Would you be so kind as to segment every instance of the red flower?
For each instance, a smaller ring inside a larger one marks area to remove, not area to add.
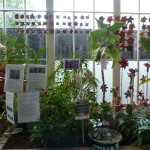
[[[128,73],[128,77],[132,77],[132,73]]]
[[[121,58],[118,63],[120,64],[120,68],[124,68],[124,69],[128,66],[128,62],[126,58],[127,57],[121,57]]]
[[[112,16],[110,16],[107,18],[107,22],[111,23],[113,20]]]
[[[133,76],[134,75],[135,75],[136,72],[138,72],[138,69],[134,69],[130,68],[129,70]]]
[[[76,132],[76,128],[72,128],[72,132]]]
[[[133,45],[134,40],[131,36],[127,41],[128,44]]]
[[[142,89],[141,91],[138,91],[138,93],[137,97],[141,96],[142,97],[144,93],[142,93]]]
[[[150,64],[148,63],[144,63],[144,66],[149,67],[150,67]]]
[[[146,76],[142,75],[142,78],[140,79],[142,84],[146,83]]]
[[[48,94],[48,91],[44,91],[41,93],[45,94]]]
[[[129,89],[132,90],[133,88],[132,84],[130,87],[129,85]]]

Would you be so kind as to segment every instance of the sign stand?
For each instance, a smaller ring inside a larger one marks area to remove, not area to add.
[[[84,144],[85,143],[84,134],[84,120],[82,120],[82,143]]]

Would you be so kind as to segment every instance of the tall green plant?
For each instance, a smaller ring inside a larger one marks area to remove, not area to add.
[[[115,35],[114,32],[118,30],[122,27],[123,27],[125,23],[120,22],[116,22],[112,25],[105,24],[101,21],[97,19],[96,19],[98,27],[99,28],[91,32],[88,38],[88,40],[90,51],[90,55],[93,60],[97,62],[100,62],[102,58],[109,59],[111,59],[113,63],[112,64],[112,68],[117,64],[120,57],[120,49],[117,45],[117,43],[119,40],[119,36]],[[106,85],[105,84],[104,73],[103,68],[101,68],[102,80],[102,84],[101,88],[103,93],[103,104],[105,101],[105,96],[106,88],[105,90]]]
[[[91,74],[88,72],[91,72],[87,69],[88,65],[86,61],[82,59],[81,60],[81,66],[79,70],[69,71],[64,70],[63,67],[63,61],[60,61],[55,69],[55,71],[49,76],[47,86],[47,91],[41,93],[41,99],[40,97],[41,107],[41,117],[40,121],[36,123],[32,131],[32,138],[35,139],[39,140],[45,147],[51,146],[66,146],[64,147],[71,146],[76,146],[81,144],[82,140],[81,121],[77,121],[73,118],[75,118],[75,106],[73,102],[74,99],[81,98],[79,97],[90,99],[90,104],[91,106],[92,104],[91,103],[95,103],[96,98],[95,97],[95,92],[93,92],[93,86],[96,86],[96,81],[95,77]],[[81,83],[80,81],[82,81],[82,85]],[[54,81],[55,78],[55,83]]]
[[[119,36],[115,35],[115,33],[114,32],[118,30],[122,27],[123,27],[125,23],[120,22],[116,22],[112,25],[111,26],[103,23],[103,22],[97,19],[96,20],[98,25],[98,29],[95,30],[91,32],[88,38],[88,40],[90,51],[91,58],[98,62],[102,59],[101,58],[105,56],[111,58],[113,62],[112,67],[114,67],[118,62],[119,57],[120,59],[120,49],[121,48],[117,47],[116,43],[119,39]]]

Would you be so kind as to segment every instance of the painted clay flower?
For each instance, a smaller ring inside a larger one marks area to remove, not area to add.
[[[144,93],[141,91],[143,90],[139,91],[138,90],[137,97],[141,96],[142,97]]]
[[[125,98],[131,97],[131,93],[128,89],[127,92],[123,93],[127,96]]]
[[[144,66],[149,67],[150,67],[150,63],[144,63]]]
[[[146,76],[142,75],[142,78],[140,79],[142,84],[146,83]]]
[[[124,68],[125,69],[128,65],[128,59],[127,61],[126,57],[121,57],[121,58],[118,63],[120,64],[120,68]]]

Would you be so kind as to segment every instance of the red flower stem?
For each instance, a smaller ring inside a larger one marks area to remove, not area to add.
[[[122,88],[123,76],[123,69],[122,67],[121,76],[121,86],[120,89],[121,87],[120,93],[121,91],[120,95],[121,93],[121,97],[123,97],[122,94]],[[121,102],[122,104],[122,100],[121,98]]]
[[[134,76],[132,76],[132,81],[131,85],[133,88],[131,90],[131,94],[130,103],[132,106],[133,102],[133,98],[134,86]]]
[[[105,84],[104,71],[101,67],[102,79],[103,85],[102,83],[103,87]],[[101,92],[103,92],[103,104],[105,101],[105,89]]]
[[[146,99],[148,99],[148,80],[146,83]],[[147,81],[148,79],[148,69],[147,71]]]

